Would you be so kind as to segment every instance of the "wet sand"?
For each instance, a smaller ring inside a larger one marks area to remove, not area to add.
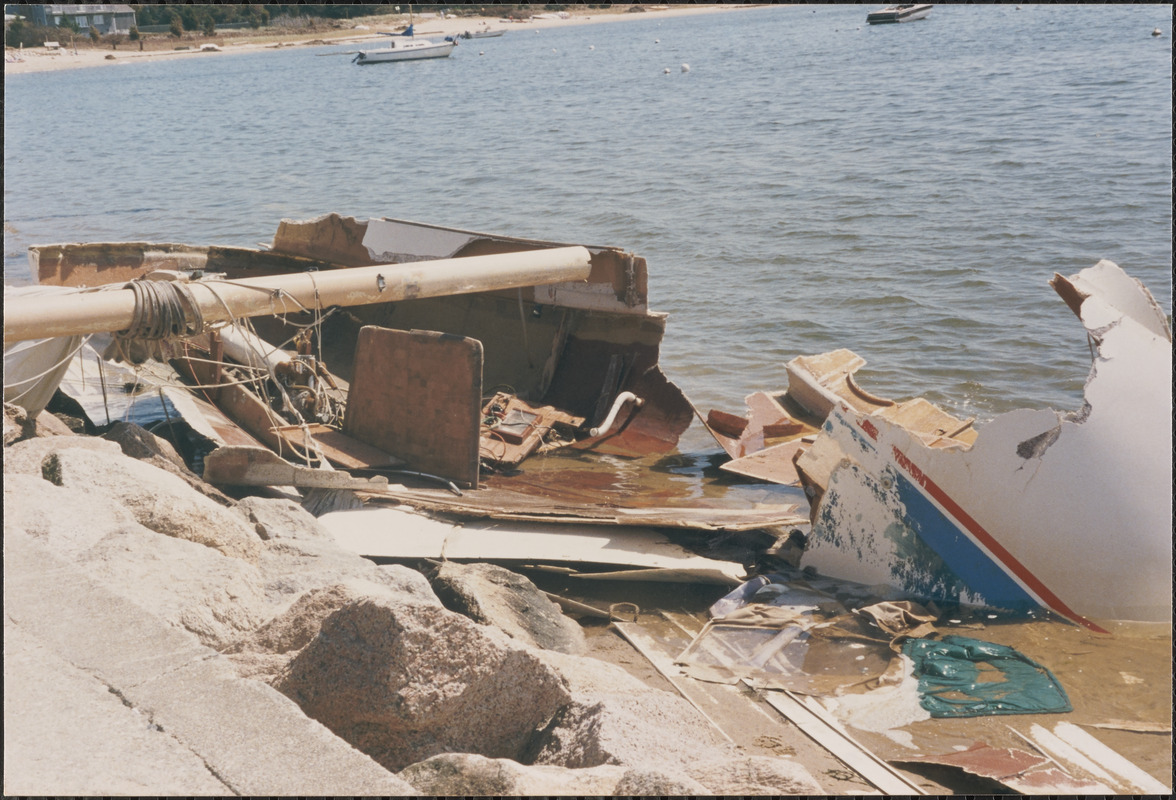
[[[360,43],[384,40],[378,32],[399,30],[408,24],[408,14],[393,14],[361,19],[349,28],[332,28],[284,33],[266,28],[256,34],[233,31],[214,37],[191,36],[182,40],[154,38],[145,42],[146,49],[139,51],[137,43],[127,42],[114,49],[107,45],[93,47],[87,40],[73,48],[64,40],[60,49],[52,50],[44,48],[5,49],[5,76],[56,70],[107,66],[144,61],[205,57],[222,57],[226,54],[278,50],[291,46]],[[503,30],[514,34],[562,26],[607,23],[736,12],[757,6],[747,5],[724,5],[694,6],[674,5],[663,7],[652,7],[644,13],[629,13],[626,6],[607,9],[571,8],[566,19],[553,14],[518,22],[488,17],[451,17],[443,19],[435,15],[416,15],[414,19],[416,35],[438,39],[470,31]],[[220,50],[200,51],[201,45],[215,44]]]

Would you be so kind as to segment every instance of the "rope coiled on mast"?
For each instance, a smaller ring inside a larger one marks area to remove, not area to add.
[[[133,290],[135,297],[135,305],[131,324],[126,330],[115,333],[116,338],[123,340],[157,340],[198,335],[206,330],[203,315],[190,288],[181,281],[156,281],[139,279],[130,282],[124,287]]]

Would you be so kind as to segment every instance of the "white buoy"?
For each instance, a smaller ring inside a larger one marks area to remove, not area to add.
[[[663,74],[669,74],[671,70],[668,68],[664,68],[663,70]]]
[[[479,56],[483,56],[484,55],[484,51],[480,51],[479,54]]]
[[[685,73],[690,71],[690,67],[688,64],[684,63],[681,66],[681,72]]]
[[[595,49],[594,46],[595,45],[589,45],[589,48],[588,48],[590,51]]]
[[[1155,28],[1152,33],[1151,35],[1154,37],[1158,37],[1162,35],[1162,32],[1160,28]]]
[[[556,48],[552,48],[552,52],[554,53],[558,52]]]
[[[660,43],[660,39],[655,39],[655,44],[656,44]]]

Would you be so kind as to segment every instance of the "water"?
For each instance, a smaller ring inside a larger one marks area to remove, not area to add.
[[[30,243],[132,239],[251,245],[271,238],[280,217],[307,218],[331,211],[358,216],[392,216],[515,235],[625,247],[648,258],[653,308],[671,313],[662,365],[698,406],[741,412],[744,394],[786,386],[783,364],[796,355],[849,347],[867,358],[862,386],[897,399],[921,394],[957,413],[985,418],[1018,407],[1078,408],[1090,358],[1080,324],[1046,284],[1055,271],[1068,274],[1108,257],[1145,282],[1166,309],[1171,303],[1171,42],[1151,30],[1171,30],[1170,6],[939,6],[924,22],[867,27],[862,6],[769,7],[694,17],[637,20],[511,33],[499,39],[465,42],[450,59],[359,68],[336,47],[298,48],[7,77],[5,84],[5,279],[28,282],[24,251]]]
[[[500,39],[465,42],[450,59],[357,68],[335,47],[305,47],[6,77],[4,120],[5,281],[29,283],[25,249],[36,242],[142,240],[250,246],[271,238],[281,217],[306,219],[331,211],[358,217],[391,216],[525,237],[625,247],[649,260],[651,307],[671,314],[661,365],[699,407],[742,412],[746,393],[786,386],[784,363],[794,356],[848,346],[869,360],[859,382],[875,394],[903,399],[920,393],[957,414],[985,419],[1016,407],[1078,409],[1091,360],[1081,325],[1046,284],[1055,271],[1068,275],[1107,257],[1143,281],[1167,310],[1172,301],[1172,9],[1170,5],[937,6],[928,19],[907,25],[866,26],[864,6],[766,7],[663,20],[652,13],[608,24],[512,31]],[[1111,716],[1163,717],[1170,687],[1170,638],[1162,632],[1146,650],[1149,665],[1122,667],[1161,686],[1162,709],[1129,697]],[[1058,671],[1067,688],[1096,702],[1102,685],[1122,684],[1111,654]],[[684,446],[714,448],[696,428]]]

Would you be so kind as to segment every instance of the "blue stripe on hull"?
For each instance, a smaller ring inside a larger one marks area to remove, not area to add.
[[[941,558],[948,570],[964,584],[977,601],[989,606],[1019,611],[1026,611],[1041,607],[1040,603],[1015,581],[946,515],[926,497],[906,476],[898,472],[896,484],[899,498],[906,511],[906,522],[921,541]]]

